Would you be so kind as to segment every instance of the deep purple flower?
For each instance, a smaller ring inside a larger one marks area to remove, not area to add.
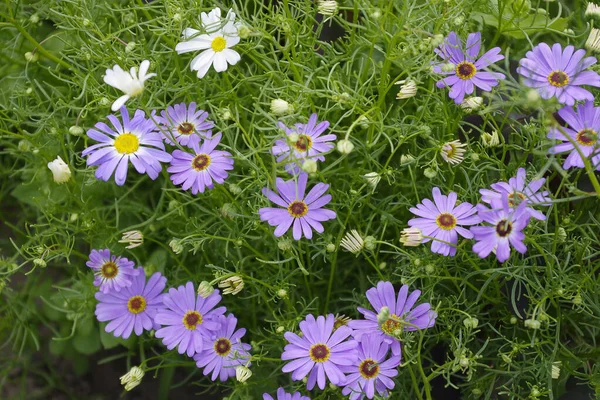
[[[203,350],[205,341],[212,341],[213,334],[221,328],[217,318],[226,311],[226,307],[218,307],[213,309],[221,299],[218,289],[206,298],[196,294],[192,283],[188,282],[185,286],[181,285],[177,289],[171,288],[162,300],[167,308],[158,312],[155,318],[156,323],[163,325],[161,329],[157,330],[155,336],[162,339],[163,344],[170,350],[178,346],[178,354],[186,353],[190,357]]]
[[[292,372],[292,380],[300,380],[310,373],[307,384],[308,390],[312,390],[317,382],[319,388],[323,390],[326,384],[326,376],[333,385],[344,385],[347,379],[339,367],[354,365],[357,355],[356,349],[357,343],[354,339],[346,340],[352,334],[352,330],[346,326],[341,326],[333,331],[335,319],[332,313],[326,317],[320,316],[315,320],[314,315],[307,315],[306,319],[299,324],[303,337],[291,332],[285,332],[284,337],[291,343],[286,345],[281,360],[293,360],[285,365],[281,370],[285,373]]]
[[[412,309],[421,293],[420,289],[408,294],[408,285],[404,285],[399,289],[397,299],[393,286],[390,282],[379,281],[376,288],[367,289],[366,296],[375,312],[360,307],[356,308],[366,319],[349,321],[348,326],[355,330],[354,337],[361,342],[363,335],[373,333],[383,338],[386,343],[391,344],[392,352],[395,356],[399,356],[401,352],[398,336],[403,331],[413,331],[425,329],[434,326],[437,315],[429,303],[423,303]],[[378,322],[378,315],[384,307],[388,307],[389,317],[380,326]]]
[[[305,197],[305,193],[308,175],[302,172],[297,178],[297,185],[293,178],[287,182],[280,178],[275,179],[279,195],[267,188],[263,188],[263,193],[270,200],[283,208],[273,208],[269,207],[259,209],[260,220],[266,221],[272,226],[277,226],[274,233],[277,238],[286,233],[293,224],[293,238],[298,241],[303,235],[308,239],[312,239],[312,230],[322,233],[324,229],[321,222],[336,218],[336,212],[321,208],[331,201],[331,194],[323,195],[330,186],[322,182],[315,185]]]
[[[252,347],[248,344],[244,344],[239,340],[246,334],[246,329],[242,328],[236,331],[237,320],[232,313],[226,317],[222,315],[216,320],[220,325],[220,329],[213,333],[213,339],[204,341],[203,351],[193,356],[199,369],[204,367],[203,373],[206,377],[212,370],[211,380],[215,381],[218,377],[220,381],[224,381],[236,375],[236,367],[242,365],[249,365],[248,361],[250,357],[249,351]]]
[[[508,197],[505,193],[500,200],[492,200],[490,209],[481,204],[477,205],[478,213],[482,220],[491,225],[483,226],[475,226],[470,228],[477,242],[473,246],[473,251],[483,258],[487,257],[491,252],[495,252],[498,261],[502,263],[508,259],[511,251],[510,246],[514,247],[519,252],[523,254],[528,250],[523,242],[525,235],[522,231],[527,225],[531,214],[527,211],[527,202],[521,202],[519,206],[515,208],[510,207]]]
[[[297,392],[293,393],[294,394],[286,393],[284,389],[280,387],[277,391],[277,399],[275,400],[309,400],[311,399],[307,396],[302,396],[301,393]],[[266,393],[264,394],[263,395],[263,400],[274,400],[272,396]]]
[[[554,96],[561,103],[571,106],[578,100],[594,100],[593,94],[587,90],[578,86],[582,85],[600,87],[600,75],[593,71],[584,71],[589,67],[597,62],[595,57],[584,57],[586,53],[583,49],[575,50],[574,46],[570,45],[563,50],[561,45],[557,43],[550,48],[547,43],[541,43],[526,53],[526,57],[520,60],[517,72],[524,77],[523,85],[537,89],[542,98],[548,99]]]
[[[375,394],[375,389],[383,397],[387,397],[388,393],[388,389],[393,389],[395,384],[392,378],[398,374],[397,368],[401,361],[401,356],[392,356],[388,358],[388,353],[390,348],[389,344],[382,340],[382,336],[375,334],[367,334],[362,337],[358,347],[358,361],[353,365],[341,369],[348,374],[345,388],[341,392],[345,395],[350,395],[349,400],[359,400],[365,397],[372,399]]]
[[[188,107],[185,102],[169,107],[161,112],[162,117],[157,117],[156,119],[162,132],[165,141],[170,144],[174,145],[175,141],[181,145],[192,147],[192,144],[199,144],[202,137],[206,138],[210,138],[212,134],[211,130],[215,124],[211,121],[207,120],[208,114],[205,110],[196,110],[196,102],[191,102]]]
[[[586,158],[590,158],[592,166],[600,171],[600,143],[598,140],[598,134],[600,131],[600,107],[594,107],[593,101],[587,101],[583,104],[577,104],[577,113],[570,107],[564,107],[558,111],[559,116],[569,125],[561,128],[577,145],[580,151]],[[584,168],[584,161],[572,142],[562,133],[560,129],[554,127],[551,128],[547,137],[550,139],[562,140],[564,143],[556,145],[549,149],[549,154],[557,154],[571,151],[569,155],[564,161],[563,168],[566,169],[573,167]]]
[[[109,249],[97,250],[93,249],[90,254],[86,265],[94,271],[94,285],[99,286],[99,290],[104,293],[111,291],[119,292],[123,288],[128,287],[132,285],[133,277],[139,274],[139,269],[134,269],[135,263],[124,257],[118,257],[111,254]]]
[[[281,122],[278,123],[279,127],[285,131],[286,135],[286,140],[277,140],[271,151],[277,157],[276,162],[287,162],[286,167],[287,172],[295,175],[299,173],[303,164],[306,159],[311,159],[319,161],[325,161],[325,157],[321,154],[333,150],[334,144],[330,142],[336,139],[336,135],[332,134],[321,136],[322,134],[330,125],[328,121],[323,121],[317,124],[317,114],[312,114],[306,124],[296,123],[292,129]]]
[[[207,189],[212,189],[215,182],[221,185],[228,176],[227,171],[233,169],[234,162],[229,152],[214,149],[220,142],[222,136],[220,132],[210,139],[206,139],[201,146],[195,142],[191,142],[190,147],[194,150],[195,154],[193,154],[179,150],[174,150],[170,166],[167,170],[171,175],[172,182],[176,185],[182,185],[182,190],[191,190],[193,194],[202,193]]]
[[[485,91],[491,91],[494,86],[498,85],[499,80],[506,78],[503,74],[483,71],[488,66],[500,60],[504,59],[504,56],[499,54],[501,49],[496,47],[488,51],[478,59],[481,47],[481,33],[472,33],[468,35],[466,46],[464,50],[461,42],[455,32],[450,32],[444,43],[439,46],[434,52],[443,59],[442,63],[436,64],[433,68],[434,72],[448,76],[435,83],[438,88],[450,87],[449,97],[454,100],[456,104],[460,104],[463,100],[466,94],[471,94],[475,91],[475,86]],[[449,63],[454,64],[454,69],[447,72],[443,66]]]
[[[99,166],[95,173],[96,178],[107,181],[115,171],[115,182],[119,185],[123,185],[126,180],[129,162],[133,164],[137,172],[141,174],[147,173],[151,179],[155,180],[162,169],[161,162],[171,162],[171,155],[164,151],[165,147],[160,133],[156,131],[156,124],[150,119],[145,118],[145,112],[138,109],[131,120],[125,105],[120,110],[122,122],[114,115],[106,116],[115,129],[102,122],[98,122],[95,126],[96,129],[89,129],[87,133],[88,137],[101,143],[88,146],[81,155],[87,156],[87,166]]]
[[[131,335],[133,330],[138,337],[146,330],[157,329],[161,326],[154,322],[154,318],[159,310],[163,308],[163,291],[166,285],[167,279],[158,272],[154,273],[147,282],[143,268],[136,269],[139,273],[134,279],[132,285],[118,292],[96,293],[95,297],[99,302],[96,306],[95,314],[100,322],[110,321],[105,328],[105,332],[113,332],[114,336],[126,339]]]
[[[481,189],[482,201],[489,204],[494,200],[501,200],[503,195],[508,196],[509,206],[514,207],[523,202],[528,202],[527,211],[531,217],[541,220],[545,220],[546,216],[541,212],[535,209],[530,205],[550,205],[551,200],[548,196],[550,192],[546,191],[538,192],[547,179],[544,178],[538,179],[526,184],[526,170],[523,168],[519,168],[516,177],[510,178],[508,182],[498,182],[491,185],[492,190],[486,189]]]
[[[459,234],[464,237],[469,239],[473,237],[469,231],[460,225],[474,225],[481,221],[479,217],[475,215],[477,211],[471,203],[464,202],[456,206],[457,194],[451,191],[448,196],[442,195],[439,188],[434,187],[432,191],[435,203],[428,199],[425,199],[414,208],[410,208],[410,212],[422,218],[414,218],[408,221],[408,226],[420,228],[423,235],[435,238],[432,243],[431,251],[446,256],[454,256],[457,248],[441,241],[457,244]],[[430,241],[430,238],[424,238],[423,243]]]

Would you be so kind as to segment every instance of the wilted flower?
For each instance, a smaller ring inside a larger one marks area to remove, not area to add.
[[[414,227],[410,227],[412,228],[407,228],[403,229],[401,233],[400,242],[405,246],[413,247],[418,246],[422,243],[423,237],[421,229]]]
[[[552,379],[559,379],[560,375],[562,361],[557,361],[552,363],[551,372]]]
[[[244,285],[244,280],[239,276],[235,275],[227,278],[219,282],[218,287],[224,289],[223,294],[225,295],[230,294],[235,295],[239,293],[243,289]]]
[[[460,106],[465,112],[470,113],[471,113],[480,109],[483,104],[483,99],[482,97],[472,96],[473,97],[468,97],[463,100],[460,104]]]
[[[272,113],[276,115],[283,115],[289,112],[293,112],[293,107],[286,101],[282,99],[273,99],[271,102],[271,106],[270,108]]]
[[[585,16],[598,17],[600,17],[600,6],[591,2],[588,2],[587,7],[585,12]]]
[[[130,244],[125,248],[131,249],[139,246],[143,244],[143,235],[141,231],[137,230],[133,230],[133,231],[124,232],[122,238],[119,242],[120,243],[126,243]]]
[[[356,254],[360,252],[364,247],[364,242],[362,236],[354,229],[348,232],[347,232],[345,236],[341,239],[340,246],[347,251],[352,252],[350,253]]]
[[[156,73],[147,74],[151,62],[145,59],[141,64],[139,70],[139,76],[137,69],[133,66],[129,72],[123,70],[119,65],[114,65],[113,69],[107,69],[103,78],[104,82],[115,88],[120,90],[125,93],[125,94],[113,102],[111,109],[114,112],[120,109],[125,103],[129,99],[138,95],[143,92],[145,81],[152,77],[156,76]]]
[[[415,96],[417,92],[417,84],[412,80],[403,80],[396,82],[395,85],[401,85],[400,89],[396,97],[396,99],[406,99]]]
[[[318,0],[318,13],[325,16],[332,16],[336,14],[338,9],[338,5],[337,1],[331,0]]]
[[[585,47],[590,51],[595,52],[600,52],[600,29],[592,28],[588,37],[588,38],[585,43]]]
[[[177,254],[181,253],[183,250],[183,246],[181,242],[181,240],[173,238],[170,242],[169,245],[174,253]]]
[[[441,149],[441,155],[444,160],[449,163],[455,165],[461,163],[464,159],[464,155],[467,151],[463,148],[467,145],[462,143],[458,140],[453,140],[455,141],[448,142],[443,145]]]
[[[48,168],[52,171],[54,181],[59,184],[65,183],[69,180],[71,176],[71,172],[68,165],[64,162],[59,155],[55,160],[47,164]]]
[[[497,131],[493,130],[491,134],[487,132],[484,132],[481,136],[481,142],[483,146],[488,147],[495,147],[499,145],[500,143],[499,135]]]
[[[236,367],[236,378],[238,382],[245,383],[252,375],[252,374],[251,370],[247,367],[242,365],[240,365]]]
[[[140,384],[144,375],[144,371],[138,366],[133,366],[129,372],[122,376],[120,378],[121,385],[124,385],[126,392],[131,390]]]

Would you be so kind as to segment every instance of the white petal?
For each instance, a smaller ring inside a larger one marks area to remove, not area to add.
[[[222,51],[222,52],[224,56],[229,64],[234,65],[238,62],[239,62],[241,58],[240,54],[235,51],[235,50],[230,49],[226,49]]]
[[[142,77],[141,75],[140,78],[142,83],[149,79],[150,78],[151,78],[157,75],[156,73],[152,73],[148,74]]]
[[[121,108],[130,97],[129,95],[123,95],[113,102],[111,109],[114,113],[115,112]]]
[[[209,66],[212,64],[214,55],[215,55],[214,51],[210,50],[205,50],[207,51],[202,52],[195,57],[191,62],[190,66],[192,71],[193,70],[200,70],[204,65],[209,64]]]
[[[201,31],[191,28],[187,28],[182,32],[182,36],[185,40],[189,40],[191,38],[195,38],[200,32]]]
[[[217,72],[222,72],[227,70],[227,66],[228,66],[226,58],[226,56],[220,52],[215,54],[213,64],[214,67]]]
[[[207,35],[202,35],[188,41],[181,42],[176,45],[175,49],[178,54],[181,54],[193,51],[204,50],[210,48],[212,43],[212,39]]]
[[[143,60],[140,66],[139,73],[139,79],[142,80],[143,80],[148,70],[150,65],[150,61],[148,60]]]
[[[200,68],[198,68],[197,77],[201,79],[202,78],[205,76],[209,69],[212,64],[212,60],[211,58],[211,62],[206,63],[200,66]]]

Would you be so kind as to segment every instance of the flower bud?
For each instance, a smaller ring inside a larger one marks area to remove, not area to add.
[[[238,382],[245,383],[252,375],[252,374],[251,370],[247,367],[242,365],[238,365],[236,368],[236,378]]]
[[[413,247],[418,246],[422,243],[423,239],[422,233],[421,229],[414,227],[410,227],[412,228],[407,228],[403,229],[401,233],[400,242],[405,246]]]
[[[380,327],[382,325],[389,320],[390,316],[390,311],[389,307],[385,306],[380,309],[380,310],[377,316],[377,322]]]
[[[375,172],[370,172],[366,174],[362,177],[367,181],[368,185],[374,189],[380,181],[381,180],[381,176],[379,173]]]
[[[239,293],[243,289],[244,285],[244,281],[240,276],[234,275],[223,280],[219,282],[218,287],[224,289],[223,294],[225,295],[230,294],[235,295]]]
[[[133,40],[126,45],[125,50],[126,53],[131,53],[135,48],[137,44]]]
[[[373,251],[376,247],[376,238],[372,236],[366,236],[364,240],[364,246],[366,250]]]
[[[119,242],[120,243],[126,243],[128,244],[127,249],[131,249],[142,245],[143,243],[143,235],[141,231],[137,230],[131,230],[133,231],[128,231],[123,233],[122,238]]]
[[[56,183],[61,184],[67,182],[71,177],[71,172],[68,165],[64,162],[59,155],[55,160],[46,164],[53,174],[53,178]]]
[[[271,106],[270,108],[272,113],[276,115],[283,115],[293,111],[293,107],[286,101],[282,99],[273,99],[271,102]]]
[[[24,56],[27,62],[33,63],[34,62],[38,61],[39,57],[37,53],[27,52],[26,52]]]
[[[312,159],[306,159],[302,165],[302,170],[310,174],[311,173],[315,173],[317,170],[317,161],[316,161]]]
[[[69,129],[69,133],[73,135],[74,136],[80,136],[84,133],[84,129],[79,126],[74,125],[76,126],[71,126]]]
[[[144,375],[144,371],[139,367],[136,366],[131,368],[131,370],[120,378],[121,385],[124,385],[126,392],[131,390],[140,384]]]
[[[170,241],[169,245],[174,253],[176,254],[180,254],[183,250],[183,246],[180,240],[175,238]]]
[[[215,290],[213,286],[207,281],[203,281],[199,284],[198,288],[197,293],[204,298],[206,298],[211,295],[214,291]]]
[[[346,139],[342,139],[337,142],[337,149],[340,153],[344,154],[348,154],[352,152],[354,148],[354,146],[351,141]]]

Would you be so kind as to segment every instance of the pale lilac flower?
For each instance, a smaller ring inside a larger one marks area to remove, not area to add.
[[[111,291],[118,292],[123,288],[132,286],[133,278],[139,274],[139,269],[134,269],[135,263],[123,257],[112,255],[109,249],[97,250],[93,249],[90,254],[86,265],[94,271],[94,285],[99,287],[100,292],[107,293]]]
[[[317,114],[313,113],[306,124],[297,123],[291,128],[279,121],[278,126],[285,131],[286,135],[285,140],[277,140],[271,151],[277,157],[276,162],[286,162],[286,171],[291,174],[295,175],[300,173],[303,163],[308,159],[324,162],[325,158],[322,154],[333,149],[334,145],[332,141],[336,139],[336,135],[332,134],[321,136],[330,125],[328,121],[323,121],[319,123]]]
[[[293,224],[293,236],[295,240],[300,240],[303,234],[307,239],[312,239],[312,230],[322,233],[324,229],[321,222],[336,218],[336,212],[322,208],[331,201],[331,194],[324,195],[330,186],[320,182],[312,188],[305,197],[305,193],[308,177],[307,173],[301,173],[297,178],[297,184],[294,179],[287,181],[277,177],[276,184],[279,195],[267,188],[263,188],[263,194],[276,204],[283,208],[263,208],[259,210],[260,219],[267,222],[272,226],[277,226],[274,233],[276,237],[283,236]]]
[[[313,315],[307,315],[306,319],[299,324],[303,336],[301,337],[292,332],[287,332],[283,335],[290,344],[286,345],[281,357],[283,361],[292,360],[281,369],[285,373],[292,372],[292,380],[301,380],[308,374],[307,389],[312,390],[316,383],[322,391],[326,384],[326,377],[334,385],[344,385],[347,379],[339,367],[354,365],[357,355],[356,349],[357,343],[354,339],[345,340],[352,335],[352,330],[346,326],[341,326],[334,330],[335,317],[332,313],[324,317],[320,315],[316,320]]]
[[[162,339],[163,344],[170,350],[177,347],[179,355],[185,353],[190,357],[204,349],[204,341],[211,341],[220,327],[218,317],[226,311],[225,307],[214,308],[221,300],[218,289],[206,298],[196,294],[192,282],[188,282],[185,286],[181,285],[177,289],[171,288],[162,300],[166,308],[158,312],[155,318],[156,323],[164,326],[157,330],[155,336]]]
[[[165,147],[160,133],[156,131],[156,124],[150,119],[146,119],[144,111],[138,109],[131,120],[127,109],[123,106],[120,110],[122,122],[114,115],[107,116],[113,128],[102,122],[97,123],[94,129],[88,129],[87,136],[100,143],[89,146],[83,151],[82,156],[87,156],[87,166],[99,166],[94,175],[101,180],[108,181],[114,172],[116,185],[123,185],[126,180],[129,162],[133,164],[137,172],[141,174],[147,173],[152,180],[157,178],[162,169],[161,162],[171,162],[171,155],[164,151]]]
[[[504,74],[484,71],[489,65],[505,58],[500,53],[501,49],[496,47],[488,51],[478,59],[481,47],[481,33],[472,33],[468,36],[465,48],[455,32],[450,32],[444,43],[434,50],[436,54],[442,58],[444,62],[436,64],[433,68],[434,72],[448,76],[435,83],[438,88],[450,87],[449,97],[454,100],[456,104],[461,104],[465,96],[474,92],[475,86],[485,91],[491,91],[493,87],[498,85],[499,81],[505,78]],[[453,65],[451,71],[443,67],[449,64]]]
[[[523,241],[526,235],[521,231],[528,225],[530,215],[527,210],[527,202],[521,202],[519,206],[515,208],[510,207],[508,197],[505,193],[500,200],[492,200],[490,209],[481,204],[477,205],[478,214],[484,222],[490,224],[483,226],[475,226],[470,228],[477,242],[473,246],[473,251],[483,258],[487,257],[491,252],[495,252],[498,261],[502,263],[510,257],[511,249],[510,251],[511,244],[519,253],[524,254],[527,249]]]
[[[441,254],[445,256],[454,256],[456,253],[456,247],[441,241],[456,245],[458,242],[458,234],[468,239],[473,237],[469,230],[462,226],[478,224],[481,220],[476,214],[477,211],[471,203],[464,202],[456,206],[457,196],[456,192],[451,192],[447,195],[442,195],[439,188],[434,187],[432,192],[435,203],[428,199],[425,199],[414,208],[410,208],[410,212],[421,218],[414,218],[408,221],[408,226],[420,228],[423,236],[428,236],[434,238],[431,248],[432,252]],[[430,241],[430,238],[424,238],[423,243]]]
[[[376,390],[380,396],[385,397],[389,395],[388,389],[392,390],[395,386],[393,379],[398,373],[397,368],[402,360],[400,355],[388,357],[390,345],[384,341],[380,335],[374,334],[364,334],[357,348],[358,352],[358,357],[357,361],[354,365],[342,367],[343,371],[348,374],[346,385],[341,394],[348,395],[350,400],[360,400],[366,397],[371,400],[375,395]]]
[[[571,44],[563,49],[561,45],[556,42],[551,49],[547,43],[541,43],[526,53],[526,57],[521,59],[517,71],[523,78],[523,85],[537,89],[542,98],[547,99],[555,96],[560,103],[573,106],[576,101],[585,100],[594,101],[593,93],[579,86],[586,85],[600,87],[600,75],[593,71],[584,71],[598,60],[594,57],[584,57],[586,53],[583,49],[576,50]]]
[[[296,392],[292,394],[285,392],[284,388],[280,387],[277,391],[277,398],[275,399],[269,394],[265,393],[263,395],[263,400],[310,400],[311,399],[307,396],[302,396],[300,392]]]
[[[105,332],[113,332],[114,336],[126,339],[134,332],[138,337],[145,331],[149,331],[153,329],[159,329],[160,325],[154,322],[154,318],[159,310],[163,309],[163,291],[166,285],[167,279],[158,272],[154,273],[147,281],[143,268],[139,267],[136,271],[140,272],[133,279],[133,284],[118,292],[111,291],[107,293],[97,292],[94,297],[100,302],[96,305],[95,315],[100,322],[110,321],[105,328]]]
[[[590,159],[593,168],[600,170],[600,143],[598,140],[598,134],[600,131],[600,107],[594,107],[593,101],[587,101],[583,104],[578,104],[576,108],[577,113],[570,107],[564,107],[558,111],[559,116],[569,125],[560,129],[553,127],[549,130],[548,138],[563,141],[563,143],[556,145],[549,149],[549,154],[558,154],[566,152],[570,152],[563,164],[564,169],[575,167],[584,168],[584,163],[580,153],[585,157]],[[575,148],[574,143],[576,143],[579,151]],[[566,133],[571,140],[568,139],[565,135]]]
[[[551,200],[548,191],[539,192],[546,180],[545,178],[537,179],[526,184],[526,170],[523,168],[519,168],[515,177],[510,178],[508,182],[498,182],[491,185],[492,190],[486,189],[479,189],[482,196],[482,201],[489,204],[494,200],[501,200],[503,195],[507,195],[510,207],[514,207],[518,205],[522,202],[528,202],[527,211],[531,217],[541,220],[545,220],[546,216],[541,212],[531,207],[534,205],[541,205],[546,206],[550,205]]]
[[[161,112],[161,117],[156,118],[163,135],[165,142],[172,145],[176,142],[183,146],[192,147],[192,143],[199,145],[201,138],[210,138],[212,135],[211,129],[215,126],[212,121],[207,120],[208,113],[202,109],[196,110],[196,102],[191,102],[188,107],[185,102],[171,106]]]
[[[376,288],[367,289],[366,296],[375,312],[358,306],[358,311],[364,316],[366,320],[353,320],[348,322],[348,326],[355,330],[353,334],[356,339],[361,341],[363,335],[374,333],[382,337],[385,342],[391,345],[392,353],[398,357],[401,353],[399,335],[404,331],[414,331],[429,328],[435,325],[437,313],[432,310],[430,303],[423,303],[413,308],[421,293],[418,289],[409,294],[408,285],[403,285],[398,292],[397,298],[393,285],[389,282],[379,281]],[[385,306],[389,315],[384,321],[378,321],[378,315]]]

